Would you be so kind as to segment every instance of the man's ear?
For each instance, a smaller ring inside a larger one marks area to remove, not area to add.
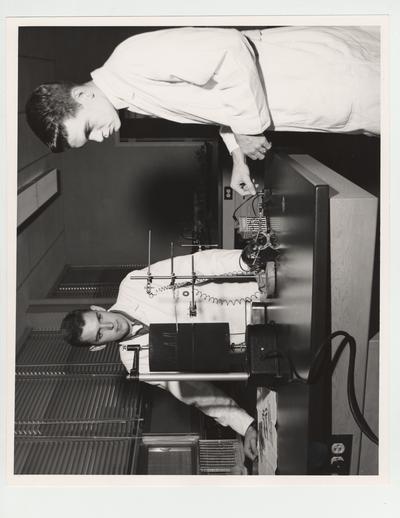
[[[84,85],[80,85],[73,87],[71,90],[71,95],[74,100],[80,103],[81,103],[86,100],[90,99],[94,97],[94,92]]]
[[[105,348],[107,344],[103,344],[101,345],[94,345],[90,346],[89,351],[91,352],[95,352],[103,350]]]
[[[106,311],[106,309],[102,307],[95,305],[91,305],[90,308],[90,310],[95,311]]]

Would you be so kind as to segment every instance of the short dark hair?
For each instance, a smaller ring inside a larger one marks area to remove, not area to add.
[[[72,97],[71,91],[77,84],[70,82],[56,82],[42,84],[35,89],[26,103],[26,118],[29,125],[32,130],[40,139],[45,144],[49,147],[51,151],[56,153],[64,151],[70,148],[67,138],[68,137],[64,122],[67,118],[74,117],[80,107],[79,103]]]
[[[61,324],[60,328],[62,332],[63,339],[68,343],[73,346],[82,347],[86,347],[92,344],[81,340],[82,331],[85,324],[83,316],[90,311],[86,310],[77,309],[70,312],[65,316]]]

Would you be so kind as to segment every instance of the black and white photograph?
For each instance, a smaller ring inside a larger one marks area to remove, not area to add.
[[[255,16],[240,24],[235,16],[221,21],[182,23],[178,19],[115,22],[28,18],[14,21],[12,33],[17,44],[16,121],[17,147],[15,333],[15,373],[13,475],[96,475],[217,477],[219,482],[241,477],[267,480],[290,475],[311,476],[371,476],[381,476],[379,436],[380,362],[380,233],[382,99],[386,99],[385,66],[382,49],[388,34],[384,17],[344,17],[339,24],[328,19],[273,24]]]

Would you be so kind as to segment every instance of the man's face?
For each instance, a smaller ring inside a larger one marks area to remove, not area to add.
[[[74,117],[65,120],[64,125],[67,132],[69,145],[73,148],[82,147],[88,140],[101,142],[115,132],[119,130],[121,123],[118,114],[113,105],[109,102],[107,98],[101,95],[81,95],[77,100],[80,107]]]
[[[95,345],[100,345],[115,341],[120,341],[129,334],[130,329],[130,325],[127,319],[121,314],[97,310],[99,311],[89,311],[83,315],[84,325],[82,329],[81,340]]]

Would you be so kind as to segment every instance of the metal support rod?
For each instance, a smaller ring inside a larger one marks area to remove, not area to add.
[[[174,245],[172,241],[170,244],[170,249],[171,267],[171,280],[170,285],[173,286],[175,285],[176,275],[175,277],[174,270]]]
[[[149,373],[139,373],[138,378],[128,375],[126,379],[139,379],[139,381],[180,381],[184,380],[189,381],[246,381],[250,376],[250,374],[246,372],[218,373],[199,373],[177,372],[151,372]]]
[[[149,229],[148,236],[148,276],[150,276],[151,257],[151,229]]]
[[[147,279],[146,291],[150,296],[151,292],[151,284],[152,280],[150,268],[151,266],[151,229],[149,229],[148,236],[148,268],[147,275],[146,279]]]
[[[208,248],[217,248],[220,246],[217,244],[180,244],[181,248],[182,247],[200,248],[198,249],[203,248],[205,249]]]
[[[212,274],[208,275],[195,275],[196,280],[207,280],[205,279],[214,280],[223,280],[244,279],[255,278],[255,274],[235,274],[229,275]],[[165,280],[171,279],[171,275],[155,275],[150,277],[151,279],[160,280],[164,279]],[[180,280],[192,280],[194,276],[190,275],[175,275],[174,278]],[[148,275],[144,275],[140,276],[132,275],[131,279],[144,280],[148,279]]]
[[[194,257],[192,254],[191,258],[192,268],[192,290],[191,288],[192,294],[192,298],[189,310],[189,315],[192,316],[196,316],[197,314],[197,310],[195,300],[195,288],[196,276],[194,268]]]

